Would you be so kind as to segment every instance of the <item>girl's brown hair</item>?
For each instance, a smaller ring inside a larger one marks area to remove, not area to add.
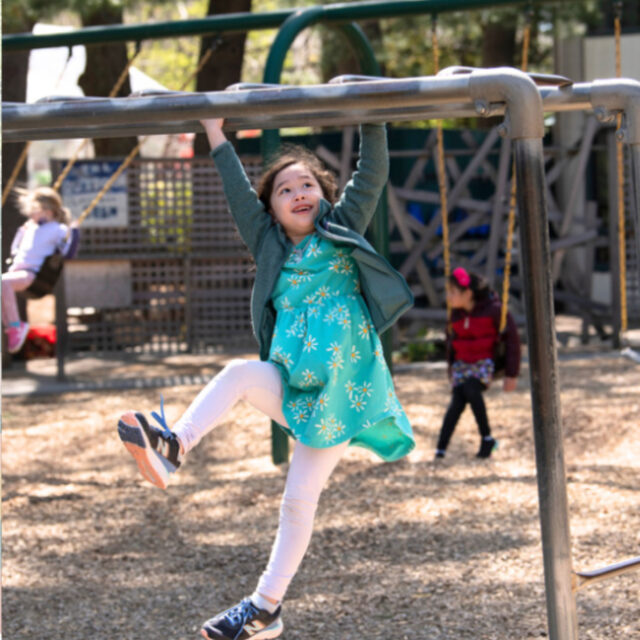
[[[18,203],[21,213],[29,218],[30,214],[29,211],[31,206],[34,202],[40,205],[41,208],[51,211],[53,215],[53,220],[61,223],[68,224],[71,222],[71,215],[69,210],[63,206],[62,199],[57,191],[49,187],[38,187],[31,191],[21,189],[17,190],[18,196]]]
[[[257,191],[259,197],[267,211],[271,212],[270,200],[272,195],[276,176],[284,169],[294,164],[300,163],[305,165],[317,180],[322,190],[324,198],[332,205],[336,203],[338,187],[336,178],[332,172],[328,170],[316,155],[304,147],[297,145],[285,145],[279,154],[270,160],[258,184]]]

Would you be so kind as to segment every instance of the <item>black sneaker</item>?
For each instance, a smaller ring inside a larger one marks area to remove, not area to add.
[[[480,448],[476,456],[478,458],[489,458],[494,450],[498,449],[498,441],[492,437],[482,439]]]
[[[163,430],[149,425],[144,414],[130,411],[122,415],[118,423],[118,434],[124,445],[134,458],[143,477],[150,482],[162,489],[166,489],[170,474],[175,472],[181,466],[180,444],[175,434],[168,428],[164,419],[164,413],[161,408],[162,415],[151,413],[162,425]]]
[[[280,617],[281,611],[281,605],[271,614],[266,610],[257,608],[248,597],[237,605],[218,615],[203,624],[200,635],[211,640],[243,640],[247,639],[256,640],[271,639],[280,636],[283,630],[283,625]]]
[[[446,453],[445,450],[439,449],[437,449],[435,454],[435,458],[438,459],[446,458],[445,457]]]

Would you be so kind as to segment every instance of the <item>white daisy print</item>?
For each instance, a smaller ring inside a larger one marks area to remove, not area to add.
[[[357,391],[357,387],[355,383],[351,381],[347,381],[347,383],[345,383],[345,389],[349,397],[351,398],[352,394],[356,392]]]
[[[329,437],[331,430],[330,426],[326,420],[322,420],[317,424],[315,426],[318,431],[319,435],[325,438],[325,440],[329,440]]]
[[[357,410],[355,411],[360,412],[364,410],[366,406],[366,402],[363,397],[358,395],[354,395],[351,399],[351,408]]]
[[[307,336],[306,341],[305,339],[303,350],[306,352],[311,352],[317,350],[318,344],[318,343],[315,337],[311,336]]]
[[[326,349],[330,352],[335,356],[339,355],[341,351],[341,346],[336,342],[332,342],[330,346]]]
[[[325,392],[318,397],[316,401],[315,410],[319,410],[321,411],[326,409],[328,405],[329,399],[329,395]]]
[[[318,244],[318,243],[314,241],[310,246],[308,250],[310,255],[310,256],[315,257],[322,254],[322,250]]]
[[[334,357],[336,358],[332,358],[332,359],[328,365],[330,371],[336,374],[339,370],[343,368],[344,362],[342,358],[340,357]]]
[[[306,368],[302,373],[303,382],[302,383],[304,387],[310,386],[314,386],[317,382],[317,378],[314,372]]]
[[[358,325],[360,337],[365,338],[366,338],[370,335],[371,329],[371,325],[368,321],[364,321]]]
[[[373,389],[373,387],[372,383],[366,382],[360,386],[359,391],[362,395],[367,397],[371,397]]]
[[[308,415],[306,409],[298,409],[294,412],[293,417],[296,423],[299,424],[302,422],[306,422],[308,419]]]
[[[334,426],[334,433],[336,438],[339,438],[343,436],[346,430],[346,428],[344,424],[338,421],[337,421]]]
[[[301,282],[308,282],[311,278],[311,277],[308,271],[301,269],[296,269],[294,272]]]
[[[316,293],[318,302],[322,304],[322,301],[325,301],[329,299],[330,295],[330,291],[328,287],[327,286],[323,286],[318,289]]]
[[[336,309],[332,309],[326,313],[324,317],[324,321],[330,324],[334,322],[337,316],[335,310]]]
[[[359,352],[354,345],[352,347],[350,355],[350,360],[353,364],[354,363],[358,362],[361,358],[361,356]]]

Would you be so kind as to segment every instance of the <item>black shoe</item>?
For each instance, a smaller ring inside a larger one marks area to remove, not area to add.
[[[437,459],[441,459],[445,457],[445,450],[441,449],[437,449],[435,454],[435,458]]]
[[[122,415],[118,423],[118,434],[124,445],[134,458],[143,477],[153,484],[163,489],[167,487],[170,474],[175,472],[181,466],[180,444],[176,436],[166,425],[162,416],[163,430],[149,425],[144,414],[130,411]],[[158,414],[152,414],[155,418]]]
[[[280,636],[283,630],[283,625],[280,617],[281,611],[281,605],[271,614],[266,610],[257,608],[247,597],[237,605],[218,615],[203,624],[200,635],[211,640],[243,640],[247,639],[256,640],[271,639]]]
[[[487,438],[483,438],[480,448],[476,456],[478,458],[489,458],[494,450],[498,449],[498,441],[492,437]]]

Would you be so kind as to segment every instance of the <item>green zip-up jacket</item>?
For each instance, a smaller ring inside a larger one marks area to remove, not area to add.
[[[389,163],[384,125],[361,125],[360,154],[357,169],[333,209],[327,200],[321,200],[315,226],[318,233],[336,243],[352,247],[352,255],[359,268],[361,289],[376,330],[381,333],[390,327],[398,317],[413,305],[413,297],[405,280],[366,240],[363,235],[375,211],[379,199],[388,177]],[[282,228],[266,210],[253,188],[237,155],[228,141],[212,150],[211,155],[222,178],[225,195],[240,234],[256,262],[256,276],[251,299],[251,313],[253,332],[258,342],[261,361],[268,359],[276,315],[271,297],[282,268],[294,247]]]

